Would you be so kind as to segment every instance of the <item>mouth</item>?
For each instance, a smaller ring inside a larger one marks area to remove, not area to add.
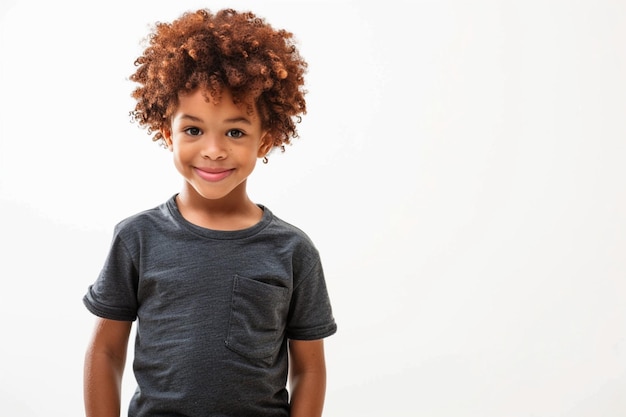
[[[194,168],[198,176],[207,181],[212,182],[216,182],[221,180],[229,176],[235,169],[229,169],[219,168],[215,169],[207,168],[199,169],[201,168]]]

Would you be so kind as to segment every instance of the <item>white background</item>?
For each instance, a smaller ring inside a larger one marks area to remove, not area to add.
[[[201,7],[251,9],[271,23],[294,32],[308,64],[308,112],[299,128],[301,137],[283,154],[273,154],[268,165],[259,164],[248,185],[252,198],[308,232],[322,253],[339,332],[326,341],[329,380],[325,416],[613,417],[626,415],[626,2],[617,0],[441,1],[163,1],[100,2],[3,0],[0,6],[0,283],[0,413],[4,416],[68,417],[82,415],[82,362],[93,319],[80,300],[102,265],[114,224],[126,216],[161,203],[181,187],[170,156],[129,120],[132,65],[149,24]],[[135,384],[129,370],[125,379],[123,412]]]

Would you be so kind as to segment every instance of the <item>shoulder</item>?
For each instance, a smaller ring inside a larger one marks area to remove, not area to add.
[[[157,206],[138,212],[127,217],[117,223],[114,228],[115,234],[122,235],[134,235],[146,233],[149,230],[162,227],[169,222],[173,222],[173,217],[170,208],[172,199],[171,199]]]
[[[306,244],[313,245],[313,243],[311,239],[307,233],[299,227],[289,222],[284,220],[273,213],[266,207],[262,207],[269,213],[271,220],[269,227],[269,231],[278,235],[285,237],[289,237],[296,240]]]
[[[301,228],[269,212],[271,220],[264,231],[264,239],[270,242],[274,246],[282,252],[287,253],[291,253],[293,257],[299,259],[303,262],[308,263],[314,263],[319,262],[320,254],[315,244],[308,234]],[[268,210],[266,207],[264,210]]]

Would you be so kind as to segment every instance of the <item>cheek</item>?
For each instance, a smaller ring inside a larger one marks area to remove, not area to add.
[[[189,155],[193,153],[193,147],[189,146],[188,144],[184,145],[182,145],[178,142],[174,142],[172,146],[171,146],[173,154],[177,157],[184,158],[188,157]]]
[[[172,148],[172,157],[174,162],[177,167],[185,166],[189,161],[191,157],[192,153],[188,147],[182,147],[174,145]]]

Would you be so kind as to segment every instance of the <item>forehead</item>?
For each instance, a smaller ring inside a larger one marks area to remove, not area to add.
[[[195,106],[204,106],[209,105],[225,107],[236,107],[250,116],[257,115],[257,107],[255,101],[252,97],[235,97],[231,91],[227,88],[222,88],[218,91],[211,91],[205,88],[198,88],[188,91],[182,91],[178,93],[175,107],[172,111],[176,112],[180,107]]]
[[[238,121],[248,123],[252,126],[263,127],[263,122],[259,113],[254,105],[246,102],[237,103],[230,91],[224,89],[219,97],[213,96],[206,90],[200,89],[196,89],[188,92],[181,92],[178,96],[177,105],[173,108],[169,118],[171,124],[176,124],[185,121],[194,121],[200,123],[218,123]]]

